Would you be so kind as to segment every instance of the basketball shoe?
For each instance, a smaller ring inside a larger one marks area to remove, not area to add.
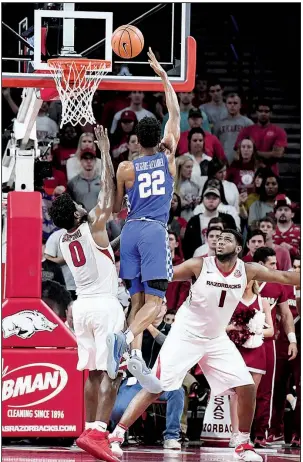
[[[116,333],[111,333],[107,335],[106,342],[108,349],[107,368],[107,372],[109,376],[112,380],[116,379],[119,369],[121,360],[123,355],[128,349],[128,347],[125,334],[122,332]]]
[[[121,436],[122,437],[111,435],[110,434],[108,438],[110,446],[113,455],[119,458],[122,458],[123,454],[123,451],[121,447],[124,441],[124,438]]]
[[[97,430],[93,429],[88,433],[87,433],[85,437],[77,440],[77,445],[89,454],[96,458],[106,462],[120,462],[114,455],[111,450],[110,445],[108,438],[109,432],[104,432]]]
[[[272,434],[270,435],[269,435],[266,441],[266,445],[271,446],[280,446],[285,444],[284,437],[285,436],[281,434],[277,436]]]
[[[153,394],[158,394],[163,391],[162,386],[160,381],[152,372],[146,365],[144,360],[137,355],[133,355],[130,359],[128,363],[128,369],[131,374],[137,379],[141,386],[149,392]]]
[[[83,431],[81,435],[80,435],[76,441],[77,446],[79,446],[80,447],[78,443],[82,444],[81,443],[81,440],[83,440],[91,430],[92,429],[87,429]]]
[[[254,448],[251,444],[247,443],[243,443],[238,445],[235,449],[234,455],[233,456],[234,460],[241,460],[247,462],[263,462],[263,460],[262,456],[261,456],[255,452]]]

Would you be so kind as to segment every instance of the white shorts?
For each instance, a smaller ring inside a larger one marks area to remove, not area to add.
[[[106,343],[106,338],[108,333],[113,332],[117,333],[124,328],[125,320],[123,309],[117,298],[107,295],[103,296],[95,296],[79,298],[73,303],[72,312],[73,310],[73,321],[75,334],[78,346],[78,360],[77,369],[82,370],[86,369],[91,370],[99,370],[106,371],[108,351]]]
[[[224,334],[214,339],[209,339],[200,337],[186,330],[186,326],[183,319],[178,322],[177,317],[161,349],[153,370],[162,383],[164,391],[172,391],[180,388],[187,373],[195,364],[199,364],[208,382],[211,389],[212,395],[233,394],[233,388],[254,383],[252,377],[247,368],[241,355],[232,341]]]

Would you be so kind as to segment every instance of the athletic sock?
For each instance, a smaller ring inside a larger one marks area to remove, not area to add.
[[[130,329],[128,329],[124,332],[125,338],[126,336],[126,341],[127,345],[130,345],[133,340],[134,340],[134,336]]]
[[[247,443],[249,444],[250,442],[250,433],[246,432],[243,432],[239,431],[237,437],[239,445],[240,444]]]
[[[132,349],[131,352],[131,357],[136,356],[140,358],[141,359],[143,359],[142,355],[142,351],[138,349]]]
[[[92,429],[96,428],[94,426],[94,422],[85,422],[85,430]]]
[[[104,422],[100,421],[96,421],[94,422],[94,426],[93,428],[99,431],[104,432],[107,430],[107,424]]]
[[[129,428],[123,425],[124,424],[119,423],[115,428],[111,435],[110,436],[116,437],[124,439],[124,436],[128,429]]]

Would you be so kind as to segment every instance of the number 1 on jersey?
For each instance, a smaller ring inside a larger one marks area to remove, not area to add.
[[[220,299],[219,301],[219,305],[218,305],[221,309],[224,305],[224,304],[227,292],[226,290],[222,290],[221,293]]]

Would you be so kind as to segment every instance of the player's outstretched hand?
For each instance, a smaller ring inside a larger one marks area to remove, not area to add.
[[[98,146],[101,152],[101,153],[108,152],[109,152],[110,148],[110,144],[107,131],[106,127],[105,130],[102,125],[97,125],[94,130],[97,141],[94,142],[98,145]]]
[[[159,63],[155,56],[150,47],[149,46],[149,50],[147,53],[149,59],[148,61],[150,65],[154,71],[158,76],[162,77],[166,76],[166,72],[165,71]]]

